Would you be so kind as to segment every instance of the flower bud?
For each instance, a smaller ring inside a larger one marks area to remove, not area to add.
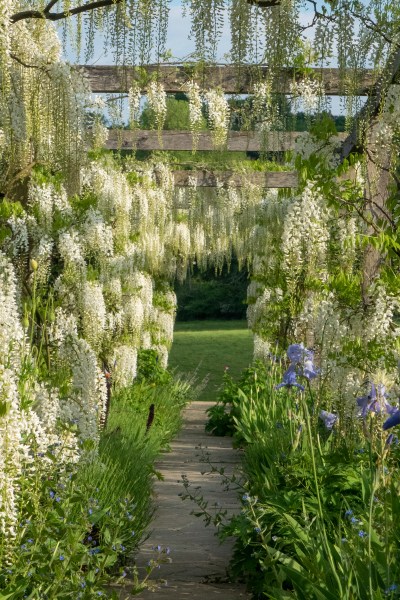
[[[38,263],[35,259],[31,259],[30,264],[31,267],[34,272],[37,271],[38,267]]]

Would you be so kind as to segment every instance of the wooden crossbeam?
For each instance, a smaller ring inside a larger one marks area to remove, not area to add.
[[[88,81],[93,93],[127,93],[133,81],[141,82],[142,92],[146,93],[148,81],[155,78],[162,83],[167,93],[175,93],[182,92],[187,81],[193,79],[197,81],[202,88],[206,90],[213,87],[221,87],[227,94],[251,93],[254,83],[267,78],[270,72],[268,66],[205,66],[201,69],[196,71],[194,66],[172,65],[150,65],[138,68],[132,67],[101,66],[97,65],[91,66],[85,65],[79,67]],[[342,82],[342,73],[337,69],[317,68],[313,70],[315,77],[321,79],[326,95],[347,95]],[[281,69],[280,76],[275,81],[277,92],[286,94],[290,92],[290,85],[293,80],[299,81],[303,76],[292,68]],[[374,71],[365,69],[362,73],[357,90],[352,90],[352,94],[366,95],[377,79]],[[145,78],[147,83],[142,83]]]
[[[262,8],[268,8],[278,6],[280,5],[280,0],[247,0],[248,4],[256,5]]]
[[[193,138],[190,131],[163,131],[159,135],[157,131],[141,130],[120,130],[110,129],[108,139],[106,143],[106,148],[111,150],[124,149],[128,150],[134,148],[140,150],[193,151]],[[263,144],[257,132],[244,132],[230,131],[227,143],[226,150],[234,152],[246,152],[250,151],[257,152],[261,151],[278,152],[287,151],[293,149],[299,132],[271,132]],[[203,151],[210,151],[214,149],[211,134],[208,130],[199,134],[197,149]],[[341,133],[337,135],[344,140],[348,134]]]
[[[175,186],[180,187],[190,187],[195,180],[197,187],[209,187],[214,188],[220,186],[226,187],[230,186],[235,187],[245,187],[253,184],[259,186],[266,188],[296,188],[298,185],[298,174],[295,172],[262,172],[240,173],[225,171],[209,171],[204,169],[196,171],[182,171],[178,170],[173,172]]]

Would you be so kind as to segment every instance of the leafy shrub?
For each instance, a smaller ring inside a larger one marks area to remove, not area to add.
[[[20,514],[24,516],[17,528],[17,550],[8,556],[7,564],[0,566],[0,580],[1,598],[16,600],[28,597],[43,600],[78,598],[87,599],[106,595],[104,586],[112,579],[123,579],[131,569],[127,565],[133,562],[135,552],[144,538],[153,513],[151,491],[155,460],[179,428],[181,421],[180,411],[188,399],[189,387],[186,383],[174,380],[159,367],[157,374],[158,382],[145,380],[142,371],[142,380],[112,397],[108,426],[101,439],[99,455],[67,472],[60,472],[55,463],[51,476],[44,478],[38,477],[34,489],[30,486],[21,490],[22,499]],[[155,417],[150,430],[146,430],[147,413],[152,402],[155,406]]]
[[[394,437],[390,437],[382,430],[383,414],[371,412],[365,420],[357,418],[352,425],[354,435],[342,435],[346,427],[338,422],[328,430],[319,416],[319,410],[328,400],[318,388],[307,384],[304,393],[289,384],[277,392],[276,386],[280,379],[280,367],[272,362],[267,365],[259,363],[245,372],[240,385],[233,385],[227,377],[218,410],[212,414],[214,429],[222,428],[229,413],[229,431],[234,423],[235,435],[244,446],[242,511],[222,528],[222,537],[234,535],[237,539],[231,567],[233,575],[245,579],[255,598],[317,600],[398,598],[400,570],[398,562],[399,516],[399,472],[400,448]]]

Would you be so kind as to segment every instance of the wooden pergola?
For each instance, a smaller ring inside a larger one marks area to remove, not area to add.
[[[254,83],[268,79],[269,71],[268,66],[204,66],[200,69],[185,65],[150,65],[145,67],[85,66],[79,66],[87,80],[93,93],[126,94],[134,81],[140,84],[142,92],[146,94],[148,82],[155,78],[162,84],[166,92],[171,94],[184,91],[187,81],[196,80],[202,88],[218,87],[228,94],[247,94],[252,92]],[[340,153],[342,161],[355,149],[368,143],[368,134],[361,142],[360,131],[375,126],[382,103],[389,86],[396,82],[400,66],[400,50],[388,62],[388,67],[378,78],[375,71],[365,70],[360,74],[354,94],[368,97],[365,105],[355,119],[351,134],[338,134],[342,141]],[[297,187],[298,178],[296,172],[275,172],[243,174],[202,171],[174,171],[176,186],[186,186],[191,178],[195,178],[198,186],[213,187],[218,184],[242,187],[249,181],[265,187],[276,188]],[[113,150],[120,149],[129,150],[135,148],[141,150],[192,150],[192,134],[188,131],[165,131],[159,132],[144,130],[110,130],[106,147]],[[229,131],[226,150],[233,152],[261,151],[280,152],[292,149],[299,132],[271,132],[262,145],[256,132]],[[320,83],[326,95],[341,96],[348,94],[345,78],[337,68],[314,68],[313,75]],[[294,69],[282,69],[278,76],[274,75],[274,84],[281,94],[290,94],[290,82],[302,80],[303,75]],[[199,150],[209,151],[213,149],[211,134],[207,132],[200,132],[197,146]]]

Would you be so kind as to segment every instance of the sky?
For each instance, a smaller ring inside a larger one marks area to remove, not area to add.
[[[182,15],[182,6],[180,0],[173,0],[170,4],[170,15],[166,46],[167,50],[171,52],[173,62],[182,61],[188,58],[195,51],[194,42],[188,38],[190,30],[190,17]],[[227,60],[225,55],[229,53],[230,47],[230,28],[226,12],[221,36],[217,52],[217,62],[226,62]],[[113,64],[113,57],[111,53],[105,54],[103,46],[102,34],[96,36],[94,47],[95,47],[94,57],[89,62],[89,64],[105,65],[109,64]],[[331,97],[331,109],[333,114],[339,114],[343,113],[342,103],[340,99],[336,97]],[[65,58],[70,62],[76,62],[76,57],[73,52],[67,49]],[[302,13],[299,18],[304,25],[310,21],[310,14]],[[305,35],[310,38],[313,35],[311,30],[306,30]]]

